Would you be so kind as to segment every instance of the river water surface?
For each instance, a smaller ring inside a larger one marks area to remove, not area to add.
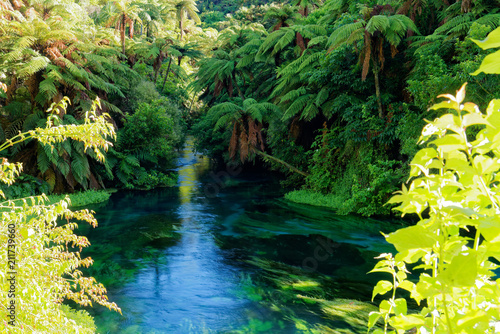
[[[84,254],[94,257],[95,264],[89,273],[107,286],[109,299],[121,307],[123,316],[100,307],[88,310],[93,314],[100,333],[325,333],[357,333],[365,332],[366,314],[373,308],[369,303],[373,286],[380,277],[366,274],[375,264],[373,257],[389,249],[378,231],[390,228],[389,224],[372,219],[336,215],[328,210],[283,201],[278,182],[273,177],[241,170],[218,173],[211,172],[209,160],[192,151],[192,144],[188,142],[178,161],[178,186],[145,192],[122,191],[113,194],[108,202],[94,207],[100,225],[95,229],[81,227],[79,233],[87,235],[92,245]]]

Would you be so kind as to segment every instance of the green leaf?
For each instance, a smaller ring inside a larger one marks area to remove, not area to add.
[[[428,109],[432,110],[443,109],[443,108],[448,109],[452,109],[457,110],[458,108],[458,103],[454,101],[445,101],[435,104]]]
[[[374,327],[377,322],[381,317],[381,316],[380,312],[370,312],[369,316],[368,327],[369,329],[373,327]]]
[[[458,150],[467,150],[467,146],[465,141],[460,135],[454,134],[449,134],[445,136],[432,141],[432,145],[433,144],[437,146],[439,150],[446,154],[457,151]]]
[[[496,48],[500,47],[500,28],[497,28],[489,33],[487,37],[483,40],[481,41],[473,39],[471,40],[473,41],[480,47],[484,50],[485,49]]]
[[[496,243],[500,242],[500,219],[497,215],[492,217],[484,218],[480,219],[479,224],[479,230],[481,234],[488,242],[492,243]]]
[[[498,159],[493,159],[485,155],[476,155],[473,160],[474,166],[477,169],[480,174],[484,175],[492,173],[497,171],[499,167],[499,164]]]
[[[409,250],[402,251],[395,255],[395,260],[398,261],[403,261],[406,263],[414,263],[416,262],[428,253],[429,252],[421,249],[407,249]]]
[[[472,113],[465,115],[463,118],[462,123],[464,127],[467,127],[471,125],[480,124],[489,125],[489,122],[485,119],[483,115],[478,113]]]
[[[394,311],[396,315],[397,316],[402,315],[406,315],[407,313],[407,304],[406,299],[402,298],[398,298],[394,300],[395,306]]]
[[[383,300],[380,304],[379,308],[382,314],[388,314],[391,309],[392,309],[391,305],[387,300]]]
[[[397,287],[405,290],[409,292],[411,292],[415,290],[416,286],[413,282],[407,280],[400,282],[399,286]]]
[[[390,234],[386,239],[390,243],[394,245],[399,252],[401,252],[412,249],[421,249],[423,250],[432,248],[436,241],[436,237],[430,232],[423,227],[419,225],[414,226],[406,227]]]
[[[415,155],[411,162],[411,164],[416,164],[428,167],[427,166],[433,159],[438,157],[438,152],[433,148],[426,148],[419,150]]]
[[[378,282],[373,291],[372,298],[372,302],[378,293],[382,295],[393,289],[393,285],[391,282],[384,280],[382,280]]]
[[[477,257],[474,252],[470,251],[467,255],[461,254],[454,257],[451,262],[441,275],[437,276],[445,285],[458,287],[463,286],[470,286],[474,285],[476,279],[477,273]]]
[[[417,328],[424,325],[425,323],[424,319],[422,316],[418,315],[399,315],[390,319],[389,324],[390,322],[390,325],[397,329],[405,330],[409,330],[416,327]]]
[[[474,329],[478,323],[483,322],[489,322],[489,318],[487,314],[482,310],[475,310],[477,311],[472,311],[460,317],[456,322],[458,326],[456,331],[460,331],[465,330],[465,332],[470,333],[476,332],[474,330]]]
[[[472,73],[470,74],[473,75],[477,75],[482,72],[483,72],[487,74],[500,74],[500,50],[486,56],[483,60],[479,68],[479,69]]]

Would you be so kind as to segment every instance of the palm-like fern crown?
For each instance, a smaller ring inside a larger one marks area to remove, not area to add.
[[[123,18],[127,23],[134,20],[141,22],[141,18],[139,14],[142,12],[141,6],[141,2],[134,0],[118,0],[116,1],[108,2],[103,8],[100,13],[99,22],[103,22],[107,27],[115,26],[120,22]]]
[[[256,38],[267,35],[267,32],[263,25],[259,23],[250,23],[252,24],[242,25],[234,24],[221,31],[221,32],[218,38],[218,44],[220,48],[230,50],[243,46],[245,44],[249,41]]]
[[[199,10],[198,9],[194,0],[174,0],[173,4],[176,12],[177,19],[178,21],[182,21],[188,16],[197,23],[200,25],[201,21],[198,15]]]
[[[373,8],[363,7],[360,13],[364,18],[349,24],[344,25],[336,29],[329,38],[328,43],[330,51],[344,44],[357,44],[362,41],[362,50],[360,54],[360,60],[363,64],[362,76],[363,80],[366,78],[371,61],[374,61],[376,66],[382,68],[384,64],[383,47],[383,42],[386,41],[390,44],[393,57],[396,52],[396,48],[403,39],[409,30],[419,33],[415,23],[407,16],[398,14],[394,15],[389,14],[394,10],[388,5],[383,6],[376,6]]]
[[[0,58],[2,62],[1,68],[10,72],[16,71],[18,78],[27,78],[41,70],[47,67],[50,62],[58,62],[63,55],[62,52],[68,48],[71,44],[77,42],[77,38],[72,31],[72,27],[70,23],[53,18],[44,20],[37,15],[33,15],[27,18],[17,14],[17,20],[9,21],[4,28],[7,33],[0,38],[0,50],[2,50],[2,54]]]
[[[474,22],[492,27],[493,29],[500,26],[500,7],[498,2],[492,1],[464,1],[460,2],[457,2],[449,6],[446,10],[442,11],[440,19],[441,19],[445,22],[434,31],[433,35],[438,36],[440,35],[444,36],[448,39],[466,36]]]
[[[316,37],[326,35],[326,30],[323,26],[317,25],[292,25],[292,26],[279,29],[269,34],[263,42],[259,49],[256,59],[258,61],[266,61],[269,56],[273,56],[282,51],[287,47],[292,45],[296,42],[297,34],[300,34],[301,37],[305,39],[312,39]]]
[[[283,27],[289,26],[293,24],[300,16],[292,6],[285,5],[281,7],[272,7],[265,13],[264,19],[268,19],[273,21],[274,23],[272,30],[277,30]]]

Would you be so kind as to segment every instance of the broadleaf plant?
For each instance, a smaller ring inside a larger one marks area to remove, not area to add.
[[[373,297],[392,291],[391,298],[380,303],[379,312],[371,312],[368,327],[375,333],[403,333],[408,330],[424,333],[494,333],[500,331],[500,280],[494,271],[499,268],[500,252],[500,100],[492,100],[484,114],[471,102],[464,103],[466,83],[455,96],[448,94],[439,96],[447,99],[430,108],[437,109],[445,108],[451,111],[425,125],[419,140],[419,144],[427,144],[415,156],[411,163],[409,186],[405,186],[390,199],[389,203],[400,203],[395,209],[405,214],[416,214],[420,219],[416,225],[403,228],[385,236],[387,241],[396,247],[397,255],[383,254],[372,272],[386,272],[392,275],[392,282],[382,281],[375,286]],[[423,307],[419,310],[408,310],[406,300],[398,297],[397,289],[406,290],[417,303]],[[417,282],[409,273],[410,266],[421,271]],[[376,327],[378,319],[384,319],[384,328]]]
[[[69,197],[50,204],[46,195],[36,196],[0,202],[1,219],[0,224],[0,261],[2,265],[0,272],[0,295],[1,315],[0,333],[95,333],[96,328],[90,315],[85,311],[76,311],[61,303],[66,300],[70,300],[82,306],[91,306],[96,303],[121,313],[120,308],[114,303],[108,301],[105,287],[93,278],[84,276],[78,268],[90,266],[94,261],[90,258],[81,258],[81,250],[90,245],[88,238],[72,233],[78,226],[76,221],[86,221],[95,227],[98,223],[90,210],[71,211]],[[65,111],[69,100],[65,98],[58,104],[52,105],[45,127],[18,134],[0,145],[0,153],[18,142],[33,138],[45,145],[52,147],[68,138],[81,142],[86,149],[93,149],[99,161],[104,161],[104,153],[100,150],[105,150],[112,145],[107,139],[115,137],[114,127],[107,120],[110,116],[104,113],[98,115],[99,100],[94,104],[91,110],[87,113],[83,124],[75,125],[60,125],[61,121],[52,111]],[[9,163],[6,158],[0,158],[0,181],[11,186],[22,170],[22,163]]]

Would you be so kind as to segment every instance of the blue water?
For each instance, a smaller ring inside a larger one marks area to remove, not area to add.
[[[307,275],[322,282],[325,286],[311,292],[326,298],[348,298],[361,301],[370,301],[372,287],[379,277],[366,275],[375,263],[372,257],[389,249],[378,231],[385,228],[384,223],[372,219],[338,216],[328,210],[289,203],[282,199],[278,184],[273,177],[242,170],[225,170],[216,177],[212,173],[209,159],[193,152],[189,142],[178,162],[179,181],[176,187],[147,191],[124,191],[113,194],[106,204],[95,208],[100,227],[93,229],[82,229],[93,245],[87,252],[96,260],[96,272],[90,272],[108,286],[108,297],[122,308],[123,316],[100,307],[93,309],[99,333],[312,333],[320,325],[342,328],[344,332],[363,332],[359,324],[351,324],[349,319],[333,319],[323,314],[318,306],[307,304],[291,295],[282,293],[286,288],[279,288],[290,274],[297,280],[300,275]],[[297,325],[297,319],[305,320],[307,331]]]

